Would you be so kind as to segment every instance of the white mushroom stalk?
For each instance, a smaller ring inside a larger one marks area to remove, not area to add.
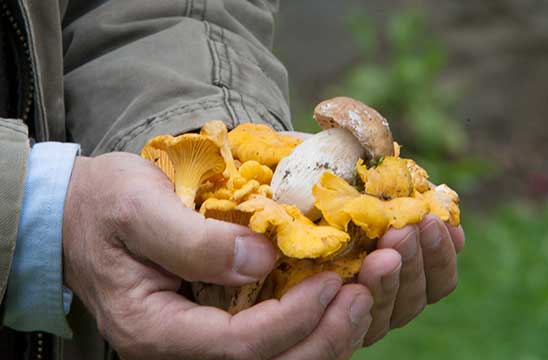
[[[312,187],[317,183],[324,172],[329,171],[351,183],[355,183],[357,175],[356,164],[359,159],[366,159],[370,161],[376,161],[382,157],[394,155],[394,148],[392,136],[387,121],[377,111],[358,101],[350,98],[339,97],[320,103],[315,109],[314,118],[325,130],[309,138],[294,149],[292,153],[278,164],[272,180],[273,199],[279,202],[294,205],[309,218],[314,221],[321,217],[321,213],[315,208]]]
[[[351,183],[355,180],[356,174],[355,166],[358,160],[366,155],[366,151],[355,137],[347,129],[335,128],[323,131],[309,138],[295,148],[293,152],[279,163],[273,176],[271,184],[273,191],[273,199],[280,203],[295,205],[304,215],[313,220],[318,219],[322,214],[314,207],[314,198],[312,194],[312,186],[317,183],[325,171],[330,171]]]

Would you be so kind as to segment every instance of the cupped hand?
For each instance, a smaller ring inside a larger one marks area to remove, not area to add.
[[[269,241],[245,227],[208,219],[183,206],[169,181],[159,169],[135,155],[114,153],[94,158],[77,158],[73,172],[65,206],[63,229],[63,245],[65,282],[73,290],[95,317],[99,330],[124,359],[273,359],[333,359],[348,358],[355,349],[360,347],[371,322],[372,295],[360,284],[343,285],[335,273],[323,273],[309,279],[290,290],[281,300],[268,300],[233,316],[216,308],[199,306],[177,293],[182,279],[234,286],[256,281],[271,271],[275,262],[275,253]]]
[[[402,229],[391,229],[378,241],[378,248],[366,257],[359,276],[359,282],[370,289],[375,300],[372,312],[373,321],[363,345],[371,345],[385,336],[390,329],[402,327],[421,313],[427,304],[435,303],[450,294],[457,287],[457,254],[462,250],[465,241],[462,227],[454,227],[443,222],[436,215],[427,215],[420,224],[406,227]]]
[[[379,240],[377,249],[366,257],[357,281],[366,286],[371,292],[375,301],[372,311],[373,321],[365,339],[364,345],[368,346],[383,338],[391,329],[404,326],[422,312],[426,305],[435,303],[447,296],[456,288],[458,279],[457,264],[457,254],[464,248],[465,238],[462,226],[456,227],[444,223],[435,215],[427,215],[419,225],[408,226],[400,230],[393,229],[389,231]],[[307,140],[312,135],[307,133],[287,131],[283,133]]]

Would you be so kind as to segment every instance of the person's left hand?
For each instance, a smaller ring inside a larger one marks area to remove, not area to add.
[[[465,239],[462,227],[454,227],[441,221],[437,216],[427,215],[420,224],[407,226],[402,229],[391,229],[379,240],[377,249],[367,256],[357,280],[370,290],[375,300],[371,313],[373,320],[364,342],[364,346],[368,346],[383,338],[390,329],[402,327],[422,312],[426,305],[436,303],[452,292],[457,287],[457,253],[464,247]]]
[[[379,241],[376,250],[366,256],[357,281],[366,286],[373,295],[375,302],[371,311],[372,323],[364,341],[364,346],[369,346],[381,339],[392,329],[402,327],[420,314],[427,304],[433,304],[450,294],[457,287],[457,254],[464,248],[465,238],[462,226],[454,227],[441,221],[437,216],[427,215],[420,224],[407,226],[401,229],[390,229]],[[283,133],[305,139],[312,135],[300,132],[283,132]]]

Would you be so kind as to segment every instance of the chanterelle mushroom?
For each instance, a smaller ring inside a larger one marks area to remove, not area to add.
[[[264,165],[275,168],[279,161],[291,153],[295,147],[301,143],[302,139],[291,136],[278,133],[267,125],[246,123],[248,124],[241,124],[229,133],[229,141],[233,155],[241,161],[244,162],[251,160],[257,161]]]
[[[276,201],[296,205],[309,219],[316,220],[322,215],[314,206],[314,199],[311,192],[313,186],[325,171],[330,171],[349,182],[354,183],[357,175],[355,165],[359,158],[365,158],[372,161],[377,161],[382,157],[390,156],[394,154],[395,147],[387,121],[377,112],[363,103],[353,99],[338,97],[321,103],[316,107],[314,118],[325,130],[306,140],[300,145],[287,157],[282,160],[277,167],[272,180],[273,197]]]
[[[215,141],[207,136],[195,134],[187,134],[176,137],[170,136],[160,136],[153,139],[146,144],[142,151],[142,156],[147,155],[154,154],[154,150],[166,153],[172,165],[174,173],[174,183],[176,192],[187,207],[194,209],[195,205],[194,202],[199,186],[208,179],[223,172],[225,168],[225,163],[219,147]],[[166,163],[156,164],[160,166]]]

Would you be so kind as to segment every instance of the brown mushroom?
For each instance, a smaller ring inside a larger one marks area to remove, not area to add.
[[[384,156],[390,156],[394,155],[394,145],[391,132],[387,120],[379,114],[376,110],[357,100],[346,97],[338,97],[319,103],[314,112],[314,118],[322,128],[327,129],[338,127],[347,129],[353,134],[364,147],[368,153],[369,160],[376,161]]]

